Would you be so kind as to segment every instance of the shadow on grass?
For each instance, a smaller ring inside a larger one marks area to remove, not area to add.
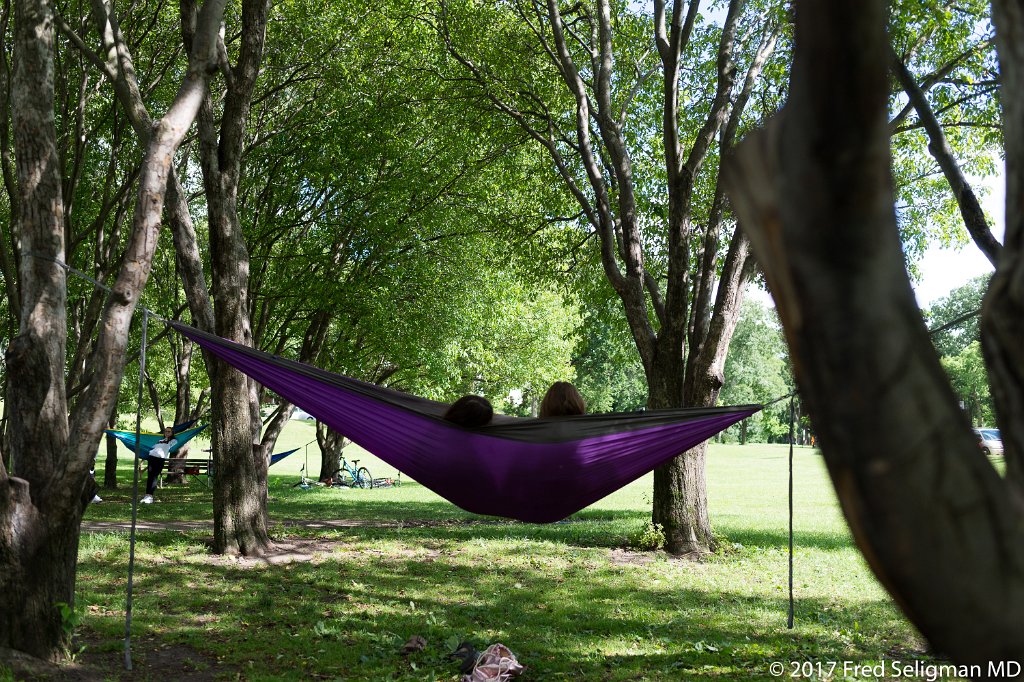
[[[322,489],[304,491],[279,482],[272,487],[268,507],[271,531],[288,524],[288,532],[306,536],[331,530],[325,522],[325,528],[299,528],[289,526],[291,521],[312,523],[342,520],[365,524],[358,529],[363,537],[376,536],[390,528],[403,527],[408,535],[426,539],[495,539],[512,537],[562,543],[582,547],[623,547],[632,545],[651,518],[646,510],[588,508],[561,522],[550,524],[530,524],[465,512],[435,495],[425,499],[395,498],[395,489],[370,490]],[[139,523],[212,522],[212,503],[209,492],[195,484],[187,487],[168,488],[158,492],[158,503],[138,507]],[[724,545],[737,543],[745,547],[784,549],[788,547],[788,535],[785,528],[772,529],[736,527],[725,522],[716,525],[715,529]],[[131,490],[107,492],[104,504],[89,506],[85,521],[127,524],[131,518]],[[851,547],[848,534],[802,530],[795,533],[796,547],[835,551]]]
[[[789,543],[788,531],[783,529],[777,530],[742,528],[731,527],[723,523],[715,527],[716,532],[724,543],[737,543],[746,547],[756,547],[782,549],[788,549]],[[799,531],[794,531],[794,544],[796,548],[810,548],[828,551],[838,551],[847,549],[853,546],[853,541],[847,532],[834,533],[811,531]]]
[[[189,646],[244,672],[247,680],[311,678],[358,680],[450,678],[456,669],[444,656],[458,640],[471,639],[479,645],[501,640],[529,667],[529,679],[613,680],[718,678],[769,679],[767,664],[773,660],[877,658],[905,646],[908,629],[887,600],[836,602],[804,598],[797,602],[797,630],[785,630],[786,598],[751,595],[740,585],[730,589],[682,587],[654,579],[643,567],[622,567],[570,555],[526,557],[536,564],[476,551],[471,545],[455,552],[409,557],[398,551],[362,551],[329,556],[320,562],[248,568],[185,561],[180,535],[152,532],[141,542],[135,582],[135,633]],[[87,602],[105,606],[88,612],[84,623],[102,640],[123,637],[123,551],[113,548],[82,557],[79,583]],[[426,650],[403,658],[397,651],[410,636],[419,634],[430,643]],[[112,670],[120,662],[112,652]]]

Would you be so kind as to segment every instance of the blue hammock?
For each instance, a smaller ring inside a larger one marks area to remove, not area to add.
[[[171,454],[175,453],[197,434],[206,429],[209,425],[205,425],[192,429],[187,428],[196,422],[192,420],[172,428],[177,444],[170,450]],[[162,438],[162,434],[151,432],[142,432],[141,437],[140,459],[147,459],[152,447]],[[121,441],[126,447],[134,453],[136,446],[135,432],[131,432],[111,430],[104,431]],[[270,467],[299,450],[299,447],[285,452],[273,454],[269,463]]]
[[[207,428],[208,424],[190,429],[186,428],[195,422],[193,421],[172,428],[177,444],[169,451],[172,455],[198,434]],[[164,437],[161,433],[144,432],[140,434],[139,450],[140,448],[139,459],[148,459],[152,447]],[[136,435],[134,431],[130,432],[110,430],[104,432],[113,436],[123,443],[134,454],[136,450]]]
[[[269,467],[273,465],[292,454],[298,451],[301,448],[297,448],[281,453],[273,454],[269,463]]]

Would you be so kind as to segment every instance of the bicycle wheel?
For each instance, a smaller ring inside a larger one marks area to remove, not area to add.
[[[366,489],[373,488],[373,480],[370,473],[366,467],[360,467],[356,473],[356,478],[354,482],[354,486]]]

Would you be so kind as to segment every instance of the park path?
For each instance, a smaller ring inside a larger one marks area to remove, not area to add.
[[[275,527],[279,525],[289,528],[322,529],[355,528],[412,528],[481,525],[508,525],[507,521],[484,519],[460,520],[427,520],[381,521],[369,519],[343,519],[327,520],[293,519],[285,520],[271,519],[270,525]],[[161,520],[137,520],[136,531],[213,531],[213,520],[189,521]],[[84,521],[81,526],[82,532],[93,533],[131,531],[131,520],[122,521]]]
[[[329,555],[339,547],[344,546],[345,541],[313,537],[309,538],[284,538],[275,540],[262,556],[248,557],[209,554],[201,557],[202,562],[213,564],[230,564],[235,566],[248,567],[264,564],[281,564],[314,561]],[[298,519],[283,520],[275,519],[271,521],[273,527],[317,529],[366,528],[401,528],[434,527],[457,525],[491,525],[504,523],[496,520],[438,521],[434,520],[412,521],[380,521],[360,519],[313,520]],[[176,531],[187,532],[191,531],[208,532],[211,536],[207,543],[212,540],[213,521],[137,520],[136,532]],[[131,521],[86,521],[81,527],[83,533],[131,532]],[[434,551],[435,558],[440,555]]]
[[[347,545],[344,539],[308,538],[293,538],[288,537],[275,540],[265,554],[259,557],[244,557],[208,554],[202,557],[203,562],[211,564],[229,564],[242,567],[299,562],[316,561]],[[380,521],[363,519],[310,520],[303,519],[272,520],[273,527],[318,529],[367,528],[407,528],[508,525],[510,522],[494,519],[435,520]],[[136,524],[136,532],[175,531],[205,531],[213,534],[213,521],[139,520]],[[666,557],[654,552],[640,552],[624,548],[608,548],[608,559],[611,563],[641,565],[651,563],[656,560],[667,560],[689,563],[694,557]],[[86,521],[81,526],[83,533],[130,532],[131,521]],[[431,550],[421,555],[404,548],[391,552],[434,560],[441,558],[439,551]],[[381,555],[387,553],[379,549],[365,549],[366,553]],[[567,523],[580,522],[568,519]]]

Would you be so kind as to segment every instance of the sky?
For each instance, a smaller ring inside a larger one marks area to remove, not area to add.
[[[962,249],[956,250],[933,247],[926,252],[920,264],[921,280],[915,287],[919,305],[923,308],[928,307],[971,279],[983,274],[992,272],[993,267],[973,242],[968,242]],[[1005,197],[1005,176],[1001,172],[984,183],[990,190],[988,195],[982,199],[983,207],[993,220],[993,234],[1002,243],[1004,232]]]
[[[962,248],[954,249],[935,246],[927,250],[918,266],[921,276],[920,281],[913,283],[919,306],[924,310],[977,276],[992,272],[993,267],[973,242],[968,241]],[[989,188],[988,195],[981,200],[983,207],[994,222],[993,232],[998,241],[1003,242],[1005,201],[1005,175],[1001,172],[985,181],[969,178],[975,189],[983,184]],[[724,23],[726,6],[722,4],[705,10],[704,14],[711,22],[720,26]],[[769,305],[774,305],[769,294],[752,286],[747,294]],[[653,11],[651,3],[634,0],[635,6],[647,6],[649,11]]]
[[[919,306],[923,309],[930,307],[954,290],[980,275],[992,272],[993,266],[972,241],[968,241],[963,247],[956,249],[933,246],[926,251],[919,264],[921,279],[913,285]],[[1003,241],[1005,204],[1005,176],[1001,173],[983,182],[989,189],[988,195],[981,199],[982,206],[993,220],[993,233],[999,241]],[[767,292],[755,290],[753,286],[747,294],[769,305],[774,304]],[[971,183],[976,187],[980,184],[976,180]]]

